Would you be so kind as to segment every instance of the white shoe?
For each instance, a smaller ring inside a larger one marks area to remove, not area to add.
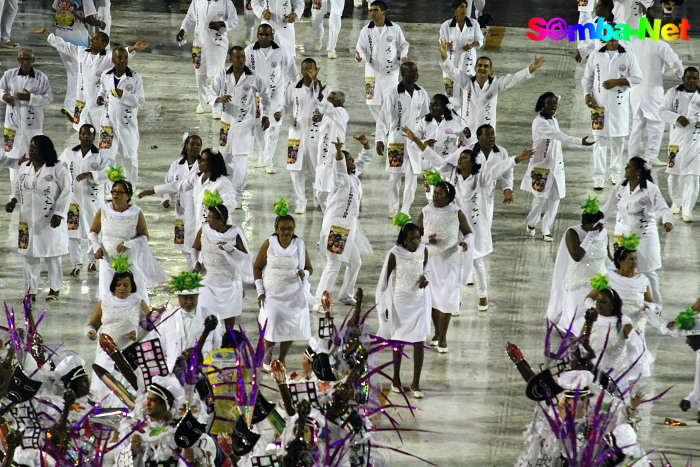
[[[264,163],[259,160],[252,165],[256,168],[261,168],[266,167]]]
[[[621,176],[618,174],[611,174],[610,176],[610,180],[613,185],[617,185],[621,180]]]
[[[674,204],[672,204],[671,209],[672,213],[675,214],[679,214],[681,210],[680,207]]]
[[[362,0],[354,0],[354,7],[357,8],[362,8],[362,4],[363,4]]]
[[[306,212],[306,208],[304,207],[297,207],[294,212],[296,213],[294,214],[304,214]]]
[[[356,304],[356,300],[352,297],[346,297],[338,300],[340,303],[351,306]]]
[[[242,209],[242,205],[241,201],[243,200],[237,200],[236,203],[235,209],[238,210]]]
[[[546,235],[543,235],[543,241],[546,242],[553,242],[553,238],[552,235],[548,234],[544,234]]]
[[[593,189],[596,190],[603,190],[604,188],[604,183],[600,181],[594,181],[593,184]]]
[[[460,316],[460,312],[459,310],[456,312],[452,313],[452,317],[455,317]]]
[[[527,223],[526,225],[526,232],[528,236],[534,238],[535,234],[535,227],[530,227]]]
[[[335,59],[337,58],[337,54],[335,50],[332,50],[327,52],[327,57],[330,59]]]
[[[389,210],[388,213],[388,218],[391,219],[392,219],[399,213],[395,210]]]
[[[663,167],[667,166],[667,163],[661,160],[657,159],[655,159],[652,163],[652,167]]]
[[[10,42],[2,43],[1,45],[2,47],[12,49],[16,49],[20,47],[20,44],[15,42],[9,41]]]
[[[220,120],[221,118],[221,113],[213,111],[212,114],[212,118],[215,119]]]
[[[276,172],[273,166],[268,166],[266,167],[265,168],[265,172],[268,174],[275,174]]]
[[[198,104],[196,108],[196,113],[198,114],[202,114],[206,112],[206,106],[202,106],[201,104]]]
[[[314,51],[320,51],[322,46],[322,39],[318,39],[314,41]]]
[[[683,221],[689,223],[693,222],[693,217],[691,216],[686,215],[682,215],[681,217]]]

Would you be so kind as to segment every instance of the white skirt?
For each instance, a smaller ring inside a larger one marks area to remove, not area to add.
[[[300,340],[309,340],[311,336],[309,309],[305,292],[300,282],[296,281],[292,283],[283,283],[266,290],[264,305],[260,310],[258,319],[261,327],[265,327],[265,339],[270,342],[282,342]]]
[[[393,310],[390,311],[391,316],[389,320],[390,325],[389,334],[391,340],[413,343],[425,341],[430,330],[431,318],[431,303],[429,291],[426,289],[424,296],[399,304],[394,303]]]
[[[207,274],[201,282],[205,286],[200,293],[198,302],[201,307],[218,313],[221,319],[225,319],[240,316],[242,313],[242,283],[240,279],[236,279],[220,274]]]
[[[441,256],[429,256],[428,262],[429,266],[428,277],[430,292],[432,300],[432,307],[444,313],[452,314],[459,312],[461,297],[461,266]]]

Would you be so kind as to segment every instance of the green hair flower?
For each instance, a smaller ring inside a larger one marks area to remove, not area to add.
[[[621,235],[620,240],[619,238],[618,244],[625,249],[629,251],[636,251],[637,248],[640,242],[640,238],[637,233],[632,232],[629,236]]]
[[[273,211],[277,216],[282,217],[287,215],[289,211],[289,207],[288,202],[286,198],[281,198],[275,202],[273,200]]]
[[[220,198],[218,190],[213,193],[208,190],[204,191],[203,203],[206,207],[210,209],[218,206],[223,204],[223,200]]]
[[[676,324],[678,329],[685,330],[689,330],[695,327],[696,321],[696,313],[690,306],[688,309],[679,313],[675,319]]]
[[[120,274],[127,271],[131,265],[128,261],[129,257],[125,256],[121,253],[115,258],[113,258],[111,265],[115,272]]]
[[[178,276],[171,275],[170,288],[171,292],[176,292],[186,290],[192,290],[201,287],[202,275],[198,274],[188,271],[182,271]]]
[[[585,203],[581,207],[583,210],[583,214],[597,214],[599,211],[599,205],[597,197],[592,198],[588,197]]]
[[[393,219],[392,221],[392,225],[396,226],[397,230],[401,230],[403,226],[411,221],[411,217],[408,215],[404,213],[399,212]]]
[[[609,276],[598,273],[590,281],[591,285],[596,291],[600,292],[607,289],[610,289],[609,282]]]
[[[124,177],[123,168],[120,166],[113,167],[115,166],[110,165],[107,171],[107,176],[109,180],[113,183],[118,182],[116,181],[126,180],[125,175]]]
[[[423,170],[423,176],[425,180],[428,184],[432,186],[436,186],[436,185],[444,180],[441,176],[440,172],[438,170],[434,170],[430,171],[429,170],[425,170],[424,172]]]

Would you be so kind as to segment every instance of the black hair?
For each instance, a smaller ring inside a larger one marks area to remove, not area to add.
[[[128,50],[124,47],[119,47],[113,50],[113,56],[117,54],[116,53],[121,51],[125,53],[127,56],[127,60],[128,58]]]
[[[44,164],[48,167],[53,167],[58,161],[58,156],[55,149],[53,143],[50,138],[45,135],[35,135],[31,140],[39,150],[43,158]]]
[[[687,67],[684,71],[683,76],[688,73],[691,72],[699,73],[698,68],[691,66],[689,67]]]
[[[593,214],[585,213],[585,211],[582,215],[582,219],[581,221],[582,225],[589,224],[594,224],[598,222],[599,220],[604,219],[604,213],[601,211],[596,212],[598,213]]]
[[[201,152],[200,159],[206,152],[208,155],[207,164],[208,164],[210,175],[209,179],[212,181],[216,181],[220,176],[226,176],[228,175],[226,162],[225,161],[223,155],[219,152],[211,148],[206,148]]]
[[[203,142],[201,137],[195,134],[192,134],[187,136],[187,137],[183,143],[183,145],[181,153],[182,158],[179,163],[183,163],[186,161],[187,157],[187,146],[191,138],[198,138],[201,144]]]
[[[222,204],[208,209],[209,212],[213,212],[215,213],[222,219],[226,222],[228,218],[229,214],[228,209],[225,205]]]
[[[232,329],[227,329],[222,338],[221,348],[230,349],[238,349],[239,347],[244,341],[242,333],[238,330]]]
[[[105,46],[109,45],[110,41],[109,35],[103,32],[99,31],[95,33],[100,36],[105,44]]]
[[[238,45],[234,45],[230,47],[228,51],[228,55],[226,56],[230,57],[234,51],[244,51],[244,48]]]
[[[276,230],[279,223],[283,221],[291,221],[296,227],[295,219],[289,214],[287,214],[283,216],[276,216],[274,226]],[[294,234],[292,238],[297,238],[296,234]],[[278,236],[276,232],[272,234],[275,236]]]
[[[447,107],[449,103],[449,99],[446,95],[442,94],[434,94],[431,100],[438,100],[445,109],[443,116],[445,120],[452,120],[453,116],[451,110]],[[428,122],[432,121],[434,117],[428,113],[425,117]]]
[[[468,8],[468,2],[465,0],[453,0],[452,3],[452,9],[454,10],[458,8],[461,4],[465,4]]]
[[[448,199],[448,204],[452,203],[455,199],[456,193],[455,189],[453,185],[447,181],[443,180],[435,185],[435,190],[437,187],[441,187],[446,191]]]
[[[262,23],[264,24],[260,24],[257,29],[258,31],[262,28],[270,29],[271,33],[273,29],[272,26],[268,23]]]
[[[540,96],[537,101],[535,108],[535,112],[541,113],[543,111],[545,102],[547,98],[552,97],[557,98],[557,96],[552,92],[545,92],[544,94],[540,95]]]
[[[407,62],[402,62],[400,65],[400,74],[403,78],[404,70],[408,69],[411,65],[415,66],[417,70],[417,65],[415,62],[411,61],[405,61]]]
[[[131,283],[131,292],[132,294],[137,292],[137,287],[135,282],[134,277],[131,271],[128,270],[122,273],[115,273],[110,284],[110,292],[113,293],[115,292],[118,281],[124,278],[129,278]]]
[[[413,231],[418,231],[420,235],[420,228],[415,223],[408,222],[400,229],[396,243],[396,245],[405,247],[406,242],[408,234]]]
[[[92,129],[92,132],[90,132],[94,135],[96,135],[96,131],[93,125],[89,123],[84,123],[79,129],[79,131],[86,127]]]
[[[620,247],[615,250],[615,252],[613,256],[613,260],[615,265],[619,270],[621,262],[625,260],[629,254],[636,251],[637,250],[628,250],[624,247]]]
[[[607,8],[608,8],[611,13],[614,8],[614,0],[598,0],[598,3]]]
[[[495,133],[495,129],[489,124],[483,124],[477,128],[476,133],[477,138],[481,135],[486,128],[491,128],[494,132]]]
[[[302,66],[305,63],[314,65],[314,67],[317,67],[317,63],[316,62],[313,58],[309,57],[306,57],[301,63]]]
[[[465,149],[460,153],[460,157],[465,154],[468,154],[472,165],[470,175],[474,175],[479,172],[481,168],[481,164],[477,164],[477,152],[473,150]],[[462,175],[467,175],[463,174],[459,173]]]
[[[608,295],[612,302],[612,310],[613,316],[617,316],[617,322],[616,326],[618,333],[622,330],[622,308],[623,302],[619,295],[615,290],[611,288],[607,288],[599,292],[600,295],[604,293]]]
[[[492,67],[492,60],[487,56],[482,56],[478,57],[475,63],[482,59],[484,60],[488,60],[491,67]]]
[[[133,188],[132,184],[128,181],[124,179],[123,180],[119,180],[113,183],[112,187],[112,191],[118,185],[122,185],[128,197],[128,198],[127,202],[130,203],[133,195]]]
[[[652,177],[651,170],[646,169],[645,166],[648,163],[640,157],[632,157],[628,162],[633,164],[634,168],[641,171],[639,184],[641,188],[646,189],[647,187],[647,181],[654,183]],[[622,183],[623,187],[627,185],[630,180],[626,179]]]
[[[381,0],[376,0],[373,2],[371,2],[370,6],[378,6],[381,11],[386,12],[387,10],[387,6],[385,2]]]

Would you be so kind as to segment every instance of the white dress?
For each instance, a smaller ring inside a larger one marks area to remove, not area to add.
[[[632,323],[629,317],[623,315],[621,318],[621,326],[619,332],[617,328],[618,317],[614,316],[605,317],[607,316],[598,315],[596,320],[593,324],[590,336],[590,344],[596,355],[594,362],[601,360],[598,367],[616,379],[627,370],[629,366],[627,351],[627,340],[624,335],[624,326]],[[603,348],[607,340],[607,345],[603,354]],[[623,389],[622,380],[618,385]]]
[[[201,283],[205,286],[199,298],[199,304],[206,309],[216,312],[223,319],[240,316],[242,312],[242,280],[248,283],[252,282],[252,267],[250,250],[243,233],[237,226],[232,226],[224,233],[217,232],[206,224],[202,226],[201,244],[202,248],[202,262],[206,267],[206,275]],[[234,247],[238,236],[242,239],[243,245],[248,253],[244,253]],[[218,242],[227,242],[223,250],[218,247]]]
[[[281,342],[297,340],[308,340],[311,336],[311,332],[308,301],[313,299],[309,292],[310,286],[307,278],[301,279],[297,274],[298,269],[304,269],[306,249],[303,241],[295,237],[286,249],[282,248],[276,235],[269,237],[269,246],[267,252],[267,263],[263,271],[263,283],[265,290],[265,302],[261,308],[258,320],[261,326],[266,326],[265,333],[265,340],[272,342]]]
[[[193,195],[192,191],[180,191],[175,193],[168,192],[163,195],[163,202],[168,201],[170,202],[175,201],[174,211],[175,215],[174,238],[174,248],[182,251],[187,254],[191,252],[191,248],[199,228],[194,210]],[[180,181],[188,177],[191,172],[198,173],[198,161],[191,166],[188,165],[186,158],[181,157],[172,162],[170,167],[165,177],[165,184]]]
[[[377,301],[377,309],[379,317],[379,328],[376,335],[385,339],[406,342],[421,342],[425,340],[430,330],[432,304],[428,287],[422,289],[418,288],[418,281],[424,273],[425,246],[421,244],[417,250],[412,253],[401,246],[394,246],[387,255],[379,280],[375,296]],[[389,257],[393,252],[396,262],[395,268],[387,284],[387,274]]]

